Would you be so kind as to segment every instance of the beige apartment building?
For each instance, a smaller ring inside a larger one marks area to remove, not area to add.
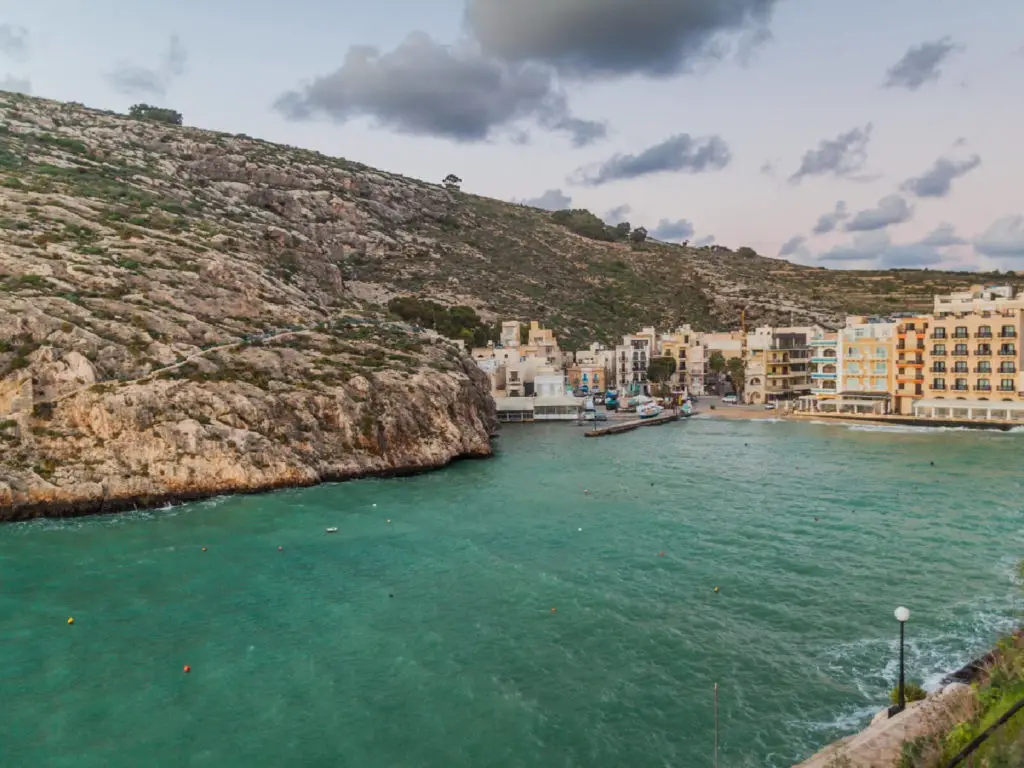
[[[1024,329],[1024,297],[1016,296],[1010,287],[987,288],[979,286],[970,291],[935,298],[935,315],[931,319],[924,359],[927,370],[923,388],[924,396],[912,406],[915,415],[936,417],[1020,420],[1024,417],[1024,387],[1020,372],[1022,361],[1020,339]]]

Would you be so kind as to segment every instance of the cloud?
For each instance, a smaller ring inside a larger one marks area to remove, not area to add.
[[[940,65],[954,52],[962,48],[953,43],[949,36],[909,48],[902,58],[887,70],[885,88],[905,88],[914,92],[927,83],[938,80],[941,75]]]
[[[155,68],[142,66],[131,62],[124,61],[118,62],[113,70],[106,74],[106,78],[111,87],[119,93],[131,96],[162,96],[166,94],[170,86],[176,78],[184,74],[187,60],[187,52],[178,35],[172,35],[165,53],[159,65]]]
[[[816,235],[825,234],[834,231],[840,222],[848,218],[849,214],[845,201],[838,201],[835,206],[832,212],[821,215],[812,229],[812,233]]]
[[[973,241],[974,249],[983,255],[994,258],[1024,258],[1024,215],[1011,215],[1000,218],[987,228],[985,232]]]
[[[675,221],[671,221],[667,219],[661,219],[656,227],[649,231],[649,235],[655,239],[664,242],[680,242],[687,241],[693,236],[695,229],[692,223],[685,219],[680,219]]]
[[[538,197],[519,201],[525,205],[551,211],[567,209],[571,207],[572,199],[563,193],[561,189],[549,189]]]
[[[341,123],[360,117],[370,117],[382,126],[402,134],[440,137],[466,143],[488,140],[497,130],[509,128],[527,118],[548,129],[568,133],[575,146],[584,146],[606,135],[606,125],[571,116],[565,95],[557,87],[552,73],[546,68],[530,65],[507,65],[483,56],[468,46],[454,48],[437,43],[424,33],[417,31],[391,52],[382,53],[374,47],[359,46],[350,48],[340,68],[278,98],[273,106],[289,120],[308,120],[322,116]]]
[[[695,66],[724,59],[729,53],[728,39],[740,37],[739,54],[743,56],[770,36],[767,29],[779,0],[555,0],[468,0],[465,13],[466,26],[484,53],[512,63],[534,62],[552,66],[563,76],[581,78],[612,77],[633,75],[664,77],[694,70]]]
[[[945,197],[950,193],[952,181],[965,175],[976,168],[981,164],[981,158],[977,154],[963,160],[956,160],[945,158],[940,158],[926,171],[920,176],[908,179],[902,186],[903,190],[920,197],[927,197],[938,198]]]
[[[806,238],[802,236],[797,235],[788,240],[782,245],[778,254],[779,258],[792,255],[806,243]]]
[[[616,154],[594,169],[578,169],[575,182],[595,186],[615,181],[631,179],[664,172],[696,173],[724,169],[731,160],[731,153],[726,143],[720,136],[700,137],[695,138],[685,133],[675,135],[636,154]]]
[[[902,196],[894,194],[882,198],[878,203],[877,207],[863,210],[854,215],[844,226],[845,231],[852,232],[863,232],[883,229],[889,226],[905,222],[909,220],[913,214],[913,209]]]
[[[605,222],[613,225],[627,221],[627,217],[632,211],[631,206],[627,204],[622,204],[606,212],[603,218]]]
[[[850,243],[837,246],[819,256],[819,261],[843,264],[848,268],[870,268],[881,269],[934,267],[940,265],[944,259],[944,255],[935,247],[922,242],[914,242],[894,245],[885,231],[873,231],[856,234]]]
[[[27,60],[29,56],[29,34],[27,29],[21,26],[5,23],[0,25],[0,54],[19,62]]]
[[[954,225],[947,223],[942,223],[920,241],[922,244],[934,247],[945,247],[966,244],[966,240],[956,235]]]
[[[848,176],[861,170],[867,161],[867,150],[873,128],[872,123],[868,123],[863,127],[856,127],[832,139],[821,140],[817,148],[808,150],[804,155],[799,168],[790,178],[790,183],[798,183],[805,177],[812,176],[833,175],[839,177]]]
[[[21,78],[9,74],[0,79],[0,91],[20,93],[27,95],[31,95],[31,81],[27,78]]]

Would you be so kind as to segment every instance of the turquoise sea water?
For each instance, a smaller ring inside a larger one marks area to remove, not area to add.
[[[571,425],[523,425],[503,430],[499,457],[407,479],[363,481],[259,496],[217,499],[168,511],[0,526],[0,766],[218,766],[465,766],[711,766],[713,748],[713,684],[718,682],[722,768],[787,765],[860,725],[882,706],[895,675],[896,605],[908,605],[909,677],[931,683],[989,645],[1014,615],[1013,564],[1024,555],[1024,435],[898,430],[700,419],[592,441]]]

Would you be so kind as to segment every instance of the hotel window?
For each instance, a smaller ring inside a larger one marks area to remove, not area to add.
[[[956,378],[953,389],[960,391],[966,391],[968,388],[968,384],[967,379],[963,378]]]
[[[876,362],[874,365],[874,372],[883,374],[887,373],[887,364],[883,362]]]
[[[947,352],[945,344],[937,344],[933,346],[932,354],[935,355],[944,356]]]
[[[935,328],[932,335],[933,339],[946,339],[946,328]]]
[[[987,378],[980,378],[977,383],[977,391],[991,391],[991,381]]]
[[[1003,362],[1000,364],[999,373],[1016,373],[1015,364],[1011,362]]]
[[[979,326],[976,336],[979,338],[991,338],[993,334],[991,326],[987,325]]]
[[[958,361],[954,363],[954,367],[953,371],[956,373],[968,373],[968,365],[966,361]]]
[[[966,356],[968,353],[966,344],[960,343],[955,345],[953,355],[959,355]]]
[[[953,336],[955,338],[968,338],[968,330],[966,326],[956,326]]]
[[[1016,330],[1015,326],[1011,325],[1004,325],[1001,329],[1000,336],[1004,338],[1016,338]]]
[[[938,390],[942,390],[946,389],[946,383],[944,378],[934,378],[932,384],[932,389]]]
[[[1006,392],[1012,392],[1014,389],[1014,379],[1011,378],[1007,379],[1002,379],[1000,385],[1000,390]]]
[[[885,347],[877,347],[875,350],[875,357],[886,358],[887,356],[887,351]]]
[[[1016,354],[1015,344],[1003,344],[1000,349],[999,354],[1005,356],[1012,355]]]

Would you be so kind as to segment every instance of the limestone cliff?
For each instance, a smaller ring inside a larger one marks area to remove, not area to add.
[[[143,381],[81,387],[78,380],[91,381],[93,372],[72,353],[54,360],[52,348],[45,348],[16,387],[11,376],[3,383],[21,397],[0,427],[0,519],[14,520],[43,515],[76,515],[179,501],[223,493],[262,490],[377,474],[401,473],[443,466],[457,457],[487,457],[496,423],[486,384],[475,365],[461,360],[445,342],[427,342],[415,353],[435,366],[399,367],[349,375],[335,334],[302,334],[302,345],[275,346],[273,341],[212,352],[182,367]],[[30,404],[34,371],[38,393],[58,397]]]

